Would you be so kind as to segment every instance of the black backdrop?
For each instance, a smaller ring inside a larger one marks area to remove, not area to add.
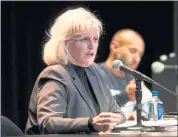
[[[1,2],[1,22],[2,50],[1,54],[2,60],[1,66],[2,66],[1,72],[2,76],[1,81],[2,81],[1,98],[1,114],[6,116],[16,123],[20,128],[24,130],[27,118],[28,105],[33,85],[39,73],[45,66],[41,58],[41,54],[42,46],[46,36],[44,31],[48,29],[50,24],[62,9],[71,6],[76,6],[76,5],[88,7],[96,12],[102,18],[105,28],[106,35],[102,37],[96,62],[104,61],[107,57],[109,52],[109,43],[113,34],[118,30],[124,28],[131,28],[136,30],[142,34],[145,40],[146,46],[146,51],[138,70],[147,75],[151,76],[150,66],[152,62],[158,59],[161,54],[167,54],[173,51],[173,2],[100,2],[29,2],[7,2]]]

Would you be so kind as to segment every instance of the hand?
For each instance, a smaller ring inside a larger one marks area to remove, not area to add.
[[[137,120],[137,114],[135,110],[134,112],[128,113],[126,116],[126,120]],[[147,117],[146,116],[148,115],[144,112],[141,112],[141,116]]]
[[[126,120],[136,120],[137,118],[136,112],[135,111],[127,114],[126,115]]]
[[[120,122],[122,118],[121,114],[110,113],[106,112],[106,113],[104,112],[102,113],[101,113],[97,116],[93,118],[92,125],[93,123],[93,127],[96,131],[103,132],[111,132],[114,127]]]
[[[127,93],[128,97],[130,101],[136,101],[135,93],[136,89],[136,84],[135,80],[131,80],[126,87],[126,89],[125,89]]]

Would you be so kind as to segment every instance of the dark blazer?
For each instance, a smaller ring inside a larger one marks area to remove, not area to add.
[[[68,64],[69,65],[55,65],[49,66],[41,72],[34,86],[30,101],[28,115],[28,119],[25,132],[27,134],[49,134],[66,133],[89,132],[88,125],[88,121],[90,117],[94,117],[97,115],[95,109],[89,96],[87,92],[79,78],[76,73],[72,65]],[[104,77],[101,75],[99,66],[94,63],[91,66],[85,69],[86,74],[93,89],[95,95],[99,104],[100,112],[106,112],[121,113],[123,116],[123,122],[125,122],[125,116],[124,116],[116,102],[111,95],[109,90],[107,86],[104,81]]]

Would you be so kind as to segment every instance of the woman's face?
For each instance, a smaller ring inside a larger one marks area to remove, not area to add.
[[[98,29],[89,29],[89,31],[83,34],[81,37],[68,42],[67,45],[68,50],[73,59],[78,63],[75,65],[78,65],[82,67],[86,67],[91,65],[94,61],[97,51],[99,40],[99,34],[97,30]],[[68,60],[72,63],[73,63],[70,59]]]

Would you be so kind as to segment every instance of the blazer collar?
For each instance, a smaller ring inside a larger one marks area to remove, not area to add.
[[[78,76],[73,67],[73,65],[69,64],[68,63],[67,67],[66,67],[70,75],[73,79],[73,82],[80,94],[88,105],[94,115],[96,115],[96,112],[92,102],[87,92],[87,90],[86,90]]]
[[[101,83],[100,82],[99,78],[97,77],[97,73],[93,66],[93,65],[90,66],[85,69],[85,71],[91,85],[95,95],[100,108],[100,112],[104,112],[108,110],[103,109],[105,108],[105,103],[106,103],[104,99],[105,99],[104,93],[103,89],[104,90]],[[69,64],[67,65],[68,71],[73,79],[74,81],[74,83],[79,92],[83,98],[89,106],[93,113],[94,114],[96,114],[96,112],[93,106],[93,104],[87,92],[87,90],[86,90],[78,76],[73,67],[73,65]]]
[[[92,65],[88,67],[85,71],[92,87],[98,103],[100,108],[100,112],[104,112],[109,111],[104,109],[106,108],[105,105],[106,105],[104,93],[103,89],[104,90],[102,86],[102,83],[100,83],[101,81],[98,76],[96,71],[93,66],[94,65]]]

